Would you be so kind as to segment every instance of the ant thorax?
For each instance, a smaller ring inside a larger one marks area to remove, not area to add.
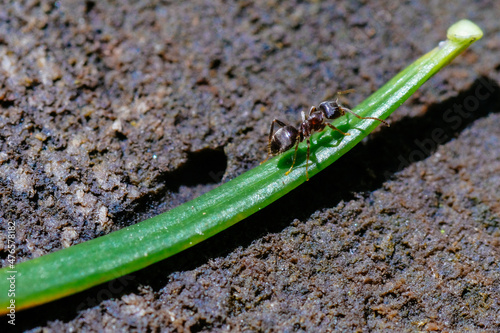
[[[318,126],[320,125],[324,125],[324,120],[325,122],[324,116],[322,113],[318,112],[313,112],[308,118],[306,122],[310,125],[311,128],[316,131],[324,128],[324,126]]]

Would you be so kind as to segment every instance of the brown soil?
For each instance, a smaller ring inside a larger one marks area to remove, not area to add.
[[[179,205],[250,169],[264,159],[268,127],[273,117],[296,124],[300,110],[332,96],[336,90],[357,89],[344,102],[356,105],[414,59],[444,40],[447,28],[461,17],[470,18],[484,29],[485,37],[417,91],[390,119],[391,128],[382,128],[341,160],[271,206],[200,245],[146,269],[59,301],[17,313],[16,329],[39,331],[254,331],[500,331],[500,56],[499,1],[463,2],[440,7],[438,2],[414,1],[402,6],[382,1],[369,4],[264,0],[228,3],[217,1],[175,2],[141,1],[119,6],[96,1],[34,1],[1,5],[0,19],[0,258],[6,267],[7,221],[17,221],[18,263],[104,235]]]

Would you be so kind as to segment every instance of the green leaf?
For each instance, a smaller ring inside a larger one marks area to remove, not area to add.
[[[202,196],[165,213],[108,235],[44,256],[0,270],[0,314],[8,313],[11,300],[15,300],[16,311],[64,297],[145,267],[182,251],[216,234],[268,205],[306,181],[305,172],[305,144],[301,143],[297,163],[290,174],[285,176],[293,156],[293,149],[257,167]],[[482,37],[482,31],[472,22],[464,20],[453,25],[448,31],[448,39],[409,66],[353,110],[360,115],[385,119],[428,79],[475,41]],[[313,176],[328,166],[348,151],[380,124],[376,120],[362,120],[349,116],[332,123],[352,135],[345,137],[328,128],[312,137],[311,158],[308,175]],[[7,291],[13,288],[16,296],[10,297]]]

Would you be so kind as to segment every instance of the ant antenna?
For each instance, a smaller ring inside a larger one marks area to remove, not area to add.
[[[337,91],[334,96],[344,95],[350,93],[355,92],[355,89],[350,89],[342,91]]]
[[[340,107],[343,111],[347,111],[349,113],[353,115],[359,119],[370,119],[379,121],[385,124],[386,126],[390,127],[390,124],[384,120],[374,117],[363,117],[357,114],[351,110],[343,106],[340,106]],[[336,101],[338,104],[338,99]]]
[[[383,123],[387,126],[390,127],[389,123],[381,119],[373,117],[363,117],[355,113],[351,110],[345,107],[340,105],[338,101],[338,96],[336,99],[336,103],[338,104],[341,109],[353,115],[359,119],[370,119],[379,121]],[[335,96],[344,95],[355,91],[355,89],[347,89],[349,90],[339,91],[335,94]]]

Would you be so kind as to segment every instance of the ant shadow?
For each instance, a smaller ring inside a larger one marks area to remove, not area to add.
[[[406,117],[373,134],[367,142],[363,142],[352,149],[344,156],[309,181],[301,185],[300,189],[289,193],[258,212],[207,240],[180,253],[141,270],[56,301],[16,313],[16,330],[22,331],[45,325],[50,321],[71,321],[83,311],[99,305],[103,310],[112,303],[106,303],[107,300],[119,299],[123,296],[138,292],[139,286],[147,286],[157,292],[166,286],[173,277],[182,275],[184,271],[194,270],[216,258],[225,257],[241,248],[246,248],[255,241],[261,239],[266,242],[265,236],[274,233],[278,233],[289,226],[295,220],[306,220],[316,211],[335,206],[342,201],[348,201],[356,198],[357,194],[375,191],[388,179],[403,168],[399,156],[407,156],[419,146],[414,143],[431,137],[433,129],[440,128],[449,138],[432,149],[422,153],[422,159],[432,155],[437,148],[453,138],[476,120],[500,110],[500,88],[495,81],[483,77],[477,79],[468,90],[462,92],[457,96],[438,104],[430,106],[424,115],[415,117]],[[489,87],[491,93],[488,98],[480,100],[476,110],[458,121],[450,122],[443,117],[443,111],[453,109],[454,105],[465,105],[464,101],[485,86]],[[313,147],[329,144],[338,145],[344,137],[340,134],[327,132],[317,135]],[[285,153],[279,163],[284,168],[290,165],[293,151]],[[296,158],[303,162],[307,150],[303,148]]]

